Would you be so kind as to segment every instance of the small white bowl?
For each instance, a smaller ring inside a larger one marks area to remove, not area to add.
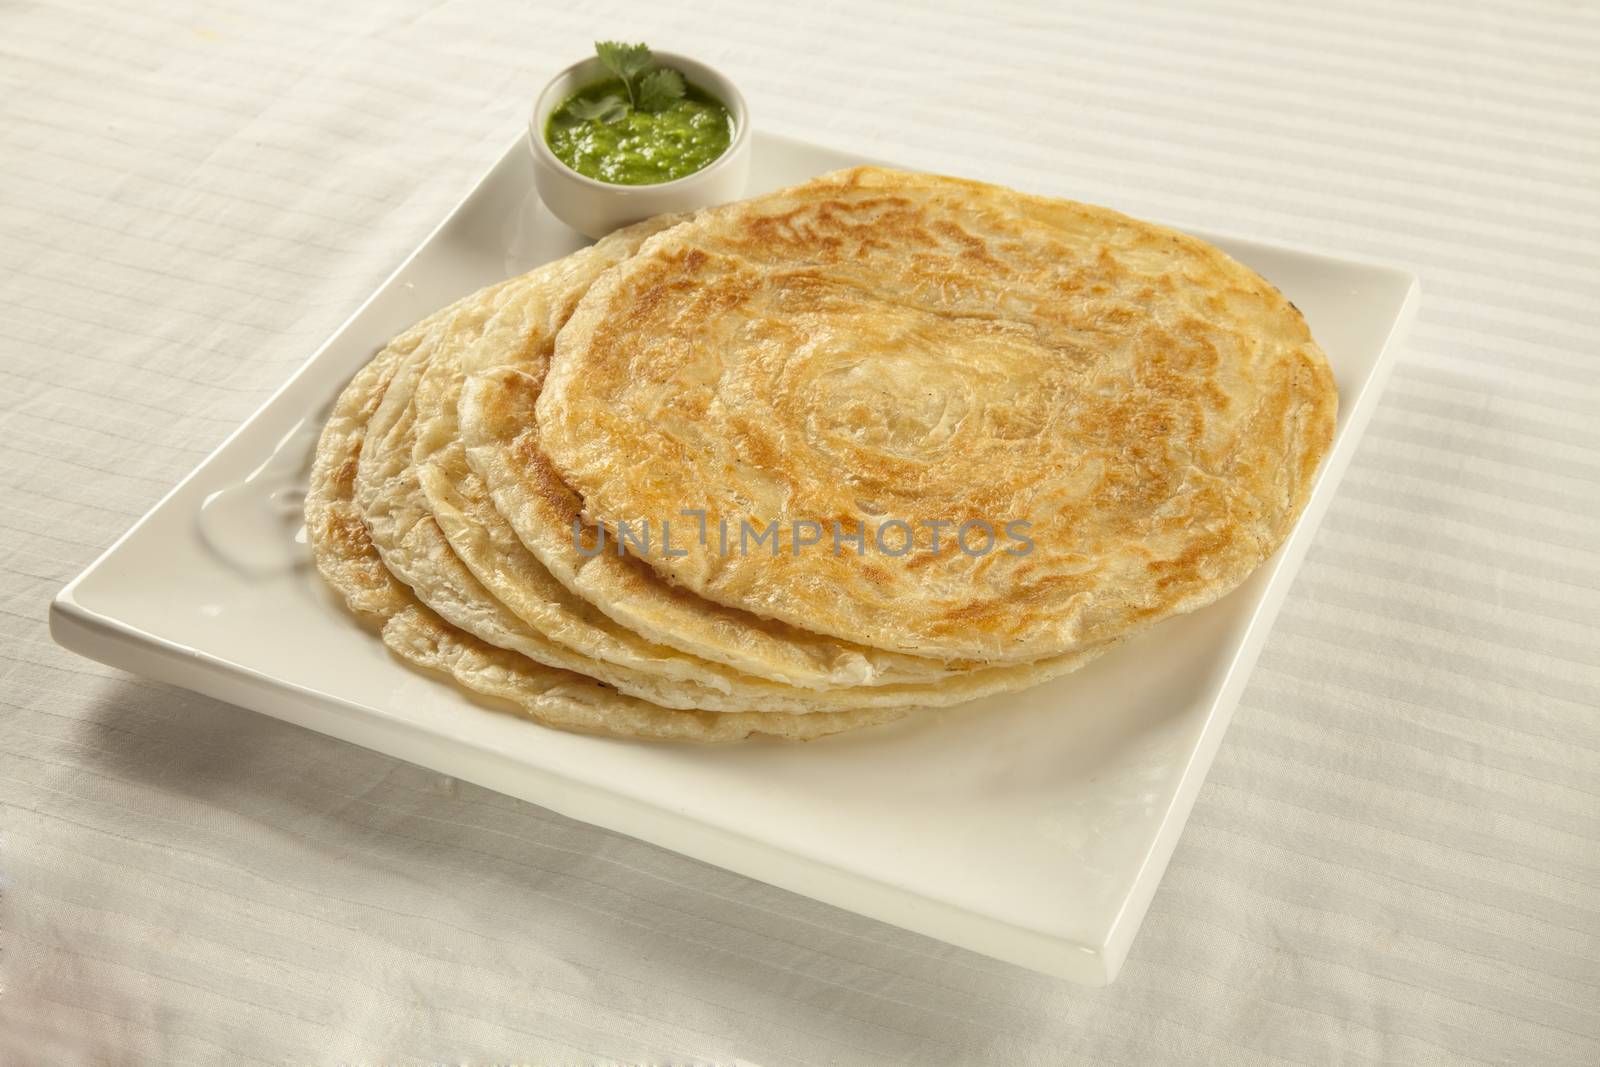
[[[554,154],[544,136],[551,112],[584,87],[611,76],[599,59],[592,57],[574,64],[557,75],[540,94],[530,119],[528,135],[539,196],[554,215],[586,237],[599,238],[625,225],[663,213],[690,211],[742,198],[747,183],[750,155],[750,130],[747,104],[735,84],[711,67],[680,54],[654,53],[659,64],[678,70],[687,80],[712,94],[728,108],[734,124],[733,139],[722,155],[698,171],[671,181],[648,185],[618,185],[586,177],[569,167]]]

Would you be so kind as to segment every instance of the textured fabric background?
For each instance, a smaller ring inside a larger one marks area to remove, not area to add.
[[[1588,4],[1368,0],[1319,8],[1244,0],[1154,6],[1111,0],[939,10],[920,3],[546,5],[478,2],[52,3],[0,5],[0,826],[4,876],[0,1060],[7,1064],[490,1063],[1007,1064],[1600,1063],[1600,362],[1600,10]],[[1105,991],[1076,988],[835,910],[275,721],[83,661],[52,646],[44,625],[47,600],[243,420],[414,246],[515,135],[536,89],[598,36],[639,38],[704,57],[739,80],[763,129],[1110,205],[1165,221],[1395,260],[1421,273],[1426,299],[1391,386],[1276,627],[1120,982]]]

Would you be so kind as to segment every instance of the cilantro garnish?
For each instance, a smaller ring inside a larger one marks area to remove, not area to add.
[[[590,100],[579,98],[573,99],[566,107],[578,120],[596,120],[604,122],[613,122],[625,116],[630,108],[628,104],[622,97],[613,94],[594,100]]]
[[[686,87],[683,77],[678,71],[668,68],[657,68],[643,75],[639,85],[639,109],[647,111],[661,111],[685,95]]]
[[[612,122],[625,116],[629,110],[661,111],[685,95],[686,88],[682,75],[674,69],[656,66],[650,49],[645,43],[629,44],[613,41],[595,42],[596,56],[622,83],[627,95],[626,106],[619,97],[609,96],[573,111],[580,118]]]

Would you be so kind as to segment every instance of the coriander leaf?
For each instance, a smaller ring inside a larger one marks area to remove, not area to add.
[[[645,111],[660,111],[685,95],[685,82],[680,73],[670,68],[658,68],[644,75],[641,79],[639,85],[638,107]]]
[[[622,81],[629,97],[630,104],[637,105],[633,79],[647,69],[652,61],[651,51],[645,43],[630,45],[615,41],[595,42],[596,55],[611,72]]]
[[[596,53],[604,65],[618,77],[626,80],[646,70],[652,61],[651,49],[644,43],[629,45],[613,41],[595,43]]]
[[[596,100],[580,99],[573,100],[567,107],[573,116],[581,120],[597,120],[608,123],[616,121],[626,115],[628,107],[624,100],[619,96],[612,94]]]

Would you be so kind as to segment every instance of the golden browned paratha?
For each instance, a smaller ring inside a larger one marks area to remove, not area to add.
[[[715,537],[675,545],[686,554],[639,553],[656,572],[707,599],[821,634],[916,655],[1017,663],[1112,640],[1226,593],[1278,546],[1302,508],[1333,432],[1336,392],[1329,369],[1299,313],[1272,285],[1205,242],[1104,209],[959,180],[861,167],[711,212],[659,235],[591,289],[562,333],[537,408],[542,448],[594,521],[640,523],[702,509],[711,526],[780,523],[777,551],[721,552]],[[795,551],[784,533],[796,519],[850,531],[903,521],[913,538],[907,555],[900,526],[887,526],[883,551]]]

